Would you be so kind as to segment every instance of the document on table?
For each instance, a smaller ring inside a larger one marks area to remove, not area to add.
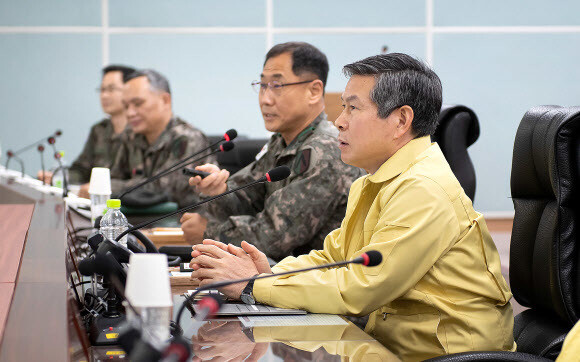
[[[348,323],[338,315],[326,314],[308,314],[304,315],[291,315],[269,316],[240,316],[239,319],[245,327],[265,327],[288,326],[312,326],[316,325],[320,326],[327,325],[347,325]]]

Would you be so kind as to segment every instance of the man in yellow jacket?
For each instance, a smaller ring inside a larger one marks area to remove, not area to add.
[[[379,250],[384,261],[377,267],[351,266],[318,270],[287,276],[258,280],[253,284],[228,286],[221,291],[234,298],[249,294],[255,301],[279,307],[304,309],[316,313],[329,313],[360,316],[371,313],[365,330],[404,360],[419,360],[450,353],[484,350],[516,350],[513,338],[513,313],[509,301],[512,295],[501,273],[499,257],[482,215],[476,212],[451,170],[437,144],[431,142],[429,136],[435,131],[442,100],[441,83],[436,74],[422,63],[405,54],[395,53],[371,57],[345,66],[344,71],[350,78],[343,95],[344,110],[334,124],[339,130],[338,143],[344,163],[365,169],[369,174],[354,182],[350,191],[346,215],[340,227],[326,237],[323,250],[284,259],[271,270],[262,253],[248,243],[242,243],[242,249],[207,240],[193,249],[193,277],[200,279],[202,285],[222,280],[247,277],[262,273],[280,272],[354,258],[369,250]]]

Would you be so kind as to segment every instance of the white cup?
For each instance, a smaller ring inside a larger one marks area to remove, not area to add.
[[[91,202],[91,223],[94,225],[96,218],[103,215],[106,210],[106,203],[111,195],[111,189],[110,172],[109,168],[93,167],[90,180],[89,191]]]
[[[140,314],[139,319],[129,308],[127,316],[130,322],[136,323],[140,319],[140,323],[143,329],[148,331],[144,337],[155,345],[166,341],[169,337],[169,332],[170,312],[173,305],[172,301],[171,294],[167,261],[167,256],[164,254],[135,253],[130,256],[129,264],[129,268],[125,290],[125,294],[127,299]]]
[[[94,167],[92,170],[90,180],[89,191],[88,189],[89,194],[100,195],[108,195],[112,194],[111,189],[110,170],[107,168],[98,167]]]

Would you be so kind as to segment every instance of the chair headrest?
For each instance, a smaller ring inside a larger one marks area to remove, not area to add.
[[[473,110],[465,106],[461,105],[443,104],[440,111],[438,129],[440,129],[449,121],[456,115],[460,113],[465,112],[469,115],[471,120],[469,124],[467,135],[467,146],[471,145],[479,138],[480,132],[479,122],[477,117]]]
[[[580,118],[580,107],[564,107],[548,105],[533,107],[525,114],[518,128],[514,144],[511,178],[511,185],[512,197],[535,198],[557,198],[561,203],[569,202],[572,186],[577,184],[580,180],[579,173]]]

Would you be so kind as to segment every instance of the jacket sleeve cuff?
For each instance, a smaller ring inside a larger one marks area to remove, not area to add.
[[[275,277],[260,279],[255,281],[253,289],[253,294],[256,301],[260,303],[271,305],[271,294],[273,287],[274,282],[278,279]]]

